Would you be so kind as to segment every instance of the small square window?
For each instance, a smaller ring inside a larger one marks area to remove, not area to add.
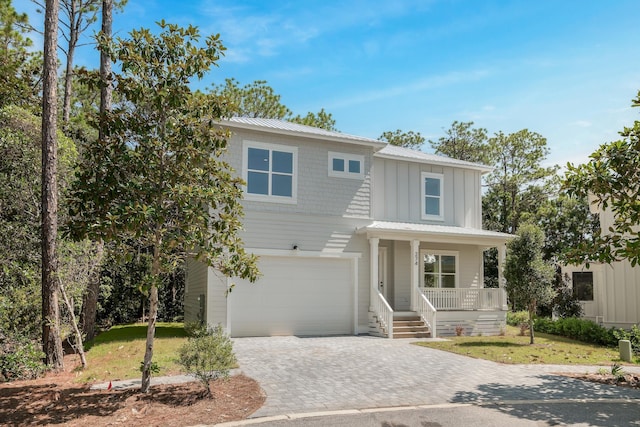
[[[363,171],[364,167],[364,156],[360,155],[332,152],[328,153],[329,164],[328,173],[329,177],[357,179],[363,179],[364,175]]]

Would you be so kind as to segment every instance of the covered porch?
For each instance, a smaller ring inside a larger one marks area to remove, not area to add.
[[[506,253],[506,242],[514,236],[506,234],[477,229],[437,225],[377,221],[359,231],[367,236],[370,248],[370,330],[377,328],[380,335],[392,338],[394,333],[394,317],[416,315],[429,330],[432,336],[453,334],[456,327],[463,327],[466,334],[484,334],[497,333],[506,318],[507,302],[502,271]],[[498,248],[499,288],[484,288],[483,253],[487,248]]]

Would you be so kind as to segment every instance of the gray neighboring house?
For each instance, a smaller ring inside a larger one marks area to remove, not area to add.
[[[506,242],[514,236],[481,229],[481,176],[491,170],[485,166],[388,145],[380,141],[271,119],[233,118],[222,123],[232,134],[226,159],[246,183],[243,205],[245,210],[243,240],[248,251],[259,256],[260,279],[254,284],[235,278],[230,278],[193,260],[188,262],[185,301],[185,321],[204,320],[212,325],[220,324],[234,337],[249,336],[294,335],[303,336],[365,334],[388,337],[415,337],[451,335],[460,327],[467,334],[498,334],[505,325],[507,305],[504,289],[483,289],[483,250],[498,247],[500,264],[504,261]],[[232,282],[236,286],[227,294]]]

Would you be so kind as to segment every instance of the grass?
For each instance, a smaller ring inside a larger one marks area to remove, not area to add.
[[[519,336],[519,328],[508,326],[504,336],[494,336],[452,337],[450,341],[442,342],[419,342],[415,344],[418,345],[451,352],[471,357],[503,363],[516,364],[554,364],[587,365],[610,365],[615,362],[621,363],[617,349],[588,344],[553,335],[536,333],[535,344],[530,346],[528,332],[526,336]]]
[[[139,368],[144,357],[147,328],[146,324],[133,324],[127,325],[115,326],[99,335],[86,345],[88,369],[79,372],[78,381],[83,382],[90,382],[107,381],[137,378],[141,376]],[[160,370],[155,376],[176,374],[181,373],[181,367],[176,363],[178,349],[186,340],[186,334],[182,323],[157,323],[155,336],[153,360],[158,366]]]

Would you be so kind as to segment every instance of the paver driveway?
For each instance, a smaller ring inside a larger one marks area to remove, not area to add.
[[[267,395],[266,403],[253,417],[305,412],[394,406],[473,402],[560,399],[640,399],[640,391],[579,381],[550,374],[559,371],[585,372],[587,368],[581,367],[538,365],[505,365],[470,358],[410,344],[410,340],[391,340],[365,336],[357,337],[337,337],[308,338],[290,337],[246,338],[234,339],[234,347],[242,372],[258,381]]]

